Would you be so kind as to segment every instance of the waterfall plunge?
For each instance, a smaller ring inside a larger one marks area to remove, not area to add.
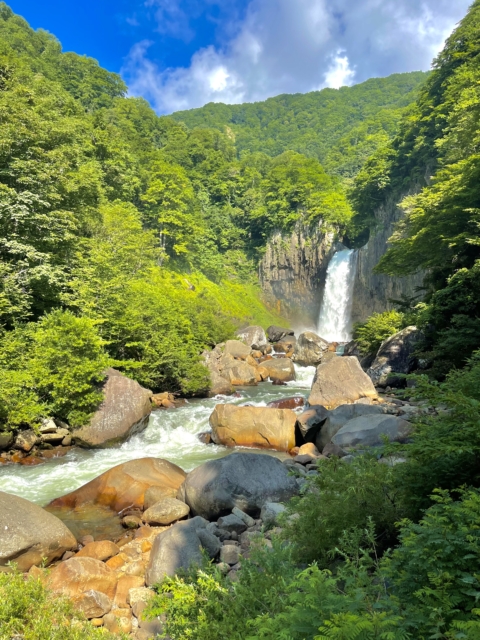
[[[329,263],[327,271],[325,289],[321,306],[318,324],[318,334],[327,341],[334,342],[348,342],[351,338],[351,312],[353,297],[353,290],[356,265],[356,254],[354,250],[343,250],[335,253]]]

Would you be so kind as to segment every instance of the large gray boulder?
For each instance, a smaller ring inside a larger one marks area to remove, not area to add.
[[[336,434],[332,439],[333,444],[337,445],[344,449],[347,448],[361,448],[382,445],[382,436],[387,436],[389,441],[404,441],[409,435],[411,431],[411,424],[399,417],[390,415],[366,415],[349,420]]]
[[[266,335],[264,329],[260,326],[250,326],[238,332],[237,338],[253,349],[257,350],[267,345],[267,340]]]
[[[108,369],[106,382],[103,388],[103,402],[91,419],[89,424],[76,430],[72,433],[76,444],[87,447],[102,447],[114,445],[122,442],[132,435],[146,429],[151,411],[151,391],[142,387],[135,381],[130,379],[114,369]]]
[[[322,427],[325,423],[330,412],[322,406],[309,406],[301,414],[297,416],[296,428],[299,433],[300,439],[305,443],[313,443],[315,442]]]
[[[202,551],[202,544],[197,532],[205,529],[208,523],[204,518],[197,517],[190,520],[177,523],[156,537],[151,551],[150,558],[145,577],[147,586],[152,586],[158,583],[166,576],[174,576],[179,569],[188,569],[195,565],[201,566],[203,560]]]
[[[384,405],[368,405],[357,403],[359,404],[348,404],[342,405],[329,412],[323,424],[320,429],[315,441],[317,447],[321,452],[325,446],[332,441],[332,439],[341,428],[348,422],[358,417],[376,415],[384,415],[388,412]]]
[[[281,341],[284,337],[289,336],[294,336],[294,331],[290,329],[274,325],[270,325],[267,329],[266,333],[269,341],[275,343]]]
[[[230,513],[235,506],[252,516],[258,516],[265,502],[282,502],[291,498],[299,488],[294,478],[289,476],[287,467],[278,459],[268,455],[249,453],[234,453],[223,458],[209,461],[190,472],[178,492],[178,498],[185,501],[190,507],[193,514],[212,520]]]
[[[329,344],[323,338],[311,331],[301,333],[296,343],[292,359],[298,364],[302,366],[316,366],[320,364],[324,355],[328,350]]]
[[[420,331],[414,326],[409,326],[389,338],[383,342],[376,356],[367,373],[374,383],[379,386],[386,386],[389,377],[396,373],[401,374],[408,374],[413,370],[416,364],[416,359],[414,355],[415,348],[421,336]]]
[[[362,369],[357,358],[352,356],[335,358],[324,364],[320,364],[317,369],[308,401],[310,405],[321,405],[329,409],[333,409],[342,404],[352,403],[361,398],[369,398],[374,399],[378,397],[374,386],[370,378]]]
[[[252,348],[239,340],[229,340],[225,343],[224,352],[224,356],[231,356],[236,359],[244,360],[251,354]]]
[[[19,497],[0,491],[0,566],[4,566],[10,561],[15,562],[21,571],[27,571],[34,565],[40,565],[45,558],[47,564],[61,557],[66,551],[74,548],[77,544],[76,539],[63,522],[37,505]]]

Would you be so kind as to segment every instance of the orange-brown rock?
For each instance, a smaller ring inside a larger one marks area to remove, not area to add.
[[[49,506],[75,508],[89,503],[106,506],[115,511],[119,512],[127,508],[138,508],[143,509],[145,492],[151,487],[161,487],[175,492],[182,483],[186,475],[182,469],[166,460],[155,458],[143,458],[118,465],[76,490],[51,502]]]
[[[267,405],[267,407],[282,409],[293,409],[304,406],[304,398],[299,396],[295,396],[297,397],[285,398],[281,399],[270,402]]]
[[[296,414],[288,409],[279,409],[263,407],[241,407],[230,404],[223,404],[216,406],[210,418],[210,424],[212,428],[212,438],[215,443],[227,446],[244,446],[271,449],[282,451],[289,451],[295,444],[295,430]]]
[[[309,455],[314,457],[318,457],[322,454],[320,452],[315,445],[316,444],[311,443],[307,443],[299,447],[298,454],[296,455]]]
[[[378,398],[377,393],[371,380],[362,369],[357,358],[353,356],[337,357],[324,364],[320,364],[317,369],[308,401],[310,405],[320,405],[332,409],[344,404],[352,403],[361,398]]]
[[[97,619],[108,613],[112,607],[112,602],[110,598],[103,593],[92,589],[81,594],[73,599],[73,602],[76,609],[84,614],[87,619]]]
[[[145,580],[143,576],[126,575],[121,577],[118,581],[114,602],[115,607],[120,609],[128,607],[127,599],[130,589],[142,587],[145,585]]]
[[[94,558],[101,561],[105,561],[119,553],[120,551],[119,547],[111,541],[106,540],[102,541],[92,542],[84,546],[76,555],[78,557],[87,557]]]
[[[88,424],[76,430],[72,434],[76,443],[86,447],[98,447],[109,446],[123,441],[132,435],[146,428],[151,410],[151,391],[143,388],[135,381],[130,379],[114,369],[108,369],[106,382],[103,388],[103,402],[93,416]]]
[[[61,594],[74,599],[91,590],[97,591],[106,595],[112,602],[115,596],[117,581],[117,574],[102,562],[93,558],[75,557],[61,563],[53,569],[48,579],[48,584],[51,590],[56,593]]]
[[[168,392],[162,392],[164,393],[152,394],[151,399],[152,405],[156,407],[165,407],[167,408],[173,405],[174,406],[175,399],[174,395]]]

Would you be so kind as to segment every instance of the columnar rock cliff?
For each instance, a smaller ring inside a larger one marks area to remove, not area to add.
[[[322,231],[320,224],[310,227],[298,224],[292,234],[275,233],[270,239],[259,268],[260,281],[269,303],[276,306],[277,310],[295,322],[308,326],[316,326],[325,283],[326,273],[329,261],[336,248],[335,234]]]
[[[421,295],[416,289],[422,286],[424,273],[402,278],[392,277],[373,273],[374,268],[386,251],[389,238],[393,232],[395,223],[401,218],[403,212],[396,206],[396,201],[390,200],[378,208],[375,213],[377,228],[371,233],[370,238],[366,245],[358,250],[356,272],[353,296],[352,317],[353,322],[362,322],[373,313],[382,312],[395,306],[388,300],[399,299],[404,295],[409,296]]]

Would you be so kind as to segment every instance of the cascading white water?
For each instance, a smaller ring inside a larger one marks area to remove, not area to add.
[[[325,289],[321,306],[318,325],[318,333],[323,339],[333,342],[348,342],[351,338],[351,312],[353,297],[353,290],[356,265],[356,252],[352,250],[343,250],[335,253],[329,263],[327,271]]]

